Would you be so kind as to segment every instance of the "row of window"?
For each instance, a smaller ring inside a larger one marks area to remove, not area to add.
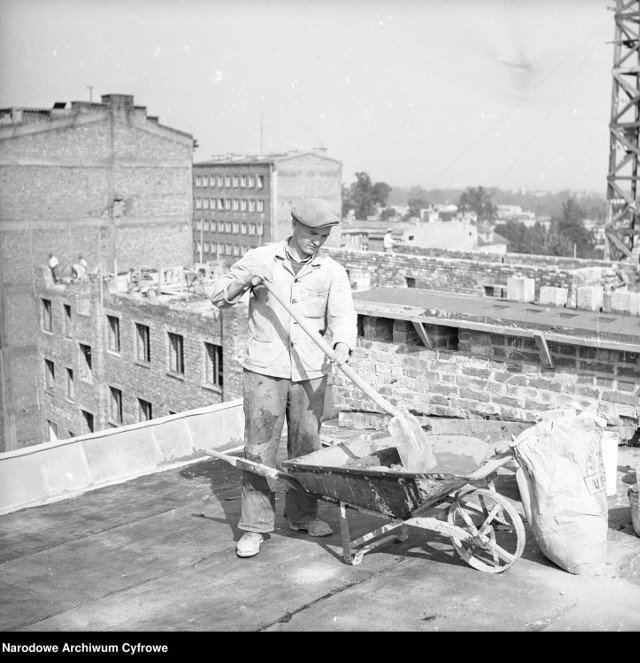
[[[207,232],[212,232],[255,235],[262,236],[264,231],[264,227],[262,223],[245,223],[226,221],[218,221],[199,218],[195,220],[195,226],[198,231],[203,230]]]
[[[264,212],[264,200],[246,199],[205,198],[195,197],[195,209],[206,209],[226,211],[256,212],[260,213]]]
[[[202,248],[203,254],[218,255],[225,255],[242,256],[253,247],[243,245],[239,245],[225,244],[206,241],[202,243],[196,240],[195,245],[196,254],[200,254]]]
[[[204,384],[223,387],[222,347],[216,344],[204,342]],[[178,333],[168,332],[168,369],[173,373],[185,375],[184,353],[184,337]],[[136,357],[140,362],[151,363],[151,334],[149,326],[139,323],[135,323]],[[120,354],[120,319],[115,316],[107,315],[108,325],[108,349],[112,352]]]
[[[204,342],[205,368],[204,384],[223,387],[222,347],[212,343]],[[168,368],[171,372],[181,375],[185,374],[184,355],[184,336],[168,331]],[[151,335],[149,326],[139,323],[135,323],[136,357],[140,362],[151,363]],[[108,350],[113,353],[120,354],[121,344],[120,320],[117,316],[107,315],[108,345]],[[92,381],[92,347],[83,343],[78,343],[80,378],[87,381]],[[48,332],[53,332],[51,299],[42,299],[42,321],[43,329]],[[55,382],[55,366],[51,360],[45,358],[45,384],[47,389],[52,389]],[[71,306],[64,304],[65,313],[64,317],[65,335],[69,336],[71,323]],[[71,385],[66,393],[68,397],[73,384],[73,373],[72,369],[67,369],[69,386],[69,375]]]
[[[195,180],[195,187],[239,188],[253,188],[262,189],[264,186],[264,176],[260,175],[228,175],[224,176],[220,175],[215,176],[213,175],[196,175]]]

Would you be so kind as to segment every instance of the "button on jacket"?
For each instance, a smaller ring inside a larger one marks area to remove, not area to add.
[[[263,285],[249,287],[232,300],[228,299],[227,288],[236,278],[252,273],[256,264],[271,270],[272,286],[279,296],[296,308],[311,329],[319,332],[332,347],[339,342],[345,343],[351,351],[355,348],[357,333],[357,315],[354,307],[348,275],[343,267],[330,257],[316,255],[295,274],[287,254],[285,241],[250,250],[230,268],[229,272],[216,281],[211,299],[212,304],[222,309],[237,303],[247,290],[251,290],[248,321],[248,342],[242,366],[251,371],[276,377],[288,378],[294,381],[313,379],[329,372],[330,362],[324,353]]]

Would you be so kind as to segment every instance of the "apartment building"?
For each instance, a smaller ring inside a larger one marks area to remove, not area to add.
[[[148,115],[145,106],[136,106],[131,95],[103,94],[100,103],[75,101],[55,103],[51,109],[13,107],[0,109],[0,336],[0,451],[11,450],[41,442],[40,411],[36,381],[40,364],[36,346],[40,304],[34,296],[34,266],[47,265],[49,252],[59,258],[61,274],[67,274],[80,253],[87,260],[90,271],[116,274],[136,265],[192,265],[192,186],[193,136],[159,124],[158,118]]]
[[[178,291],[174,294],[155,294],[155,290],[142,288],[131,291],[122,280],[101,282],[96,275],[61,286],[53,286],[43,275],[35,281],[38,310],[37,341],[39,357],[37,366],[35,391],[41,404],[40,442],[64,439],[221,403],[241,396],[242,370],[238,360],[244,341],[246,306],[239,304],[221,313],[212,306],[208,298]]]
[[[231,264],[250,249],[286,238],[291,232],[291,207],[307,196],[325,199],[341,210],[342,163],[329,157],[319,150],[254,156],[246,155],[226,155],[193,165],[193,261],[199,263],[212,263],[223,268]],[[331,233],[328,245],[339,246],[339,229]]]

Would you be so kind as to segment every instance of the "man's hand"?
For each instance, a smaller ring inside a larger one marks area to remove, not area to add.
[[[245,275],[241,281],[239,280],[242,286],[246,287],[259,285],[262,281],[266,281],[271,282],[272,278],[271,271],[259,265],[254,268],[252,273]]]
[[[333,362],[339,366],[348,362],[350,351],[349,347],[346,343],[338,342],[334,348]]]

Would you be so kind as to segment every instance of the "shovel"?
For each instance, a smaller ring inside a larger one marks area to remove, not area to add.
[[[431,445],[417,418],[409,413],[403,412],[390,403],[379,394],[347,364],[342,364],[337,367],[357,386],[382,409],[393,417],[388,425],[389,431],[405,469],[410,472],[425,473],[433,469],[437,464]],[[305,320],[290,304],[285,301],[275,292],[271,283],[263,280],[261,283],[321,349],[330,360],[334,360],[334,353],[331,347],[317,331],[311,329]]]

